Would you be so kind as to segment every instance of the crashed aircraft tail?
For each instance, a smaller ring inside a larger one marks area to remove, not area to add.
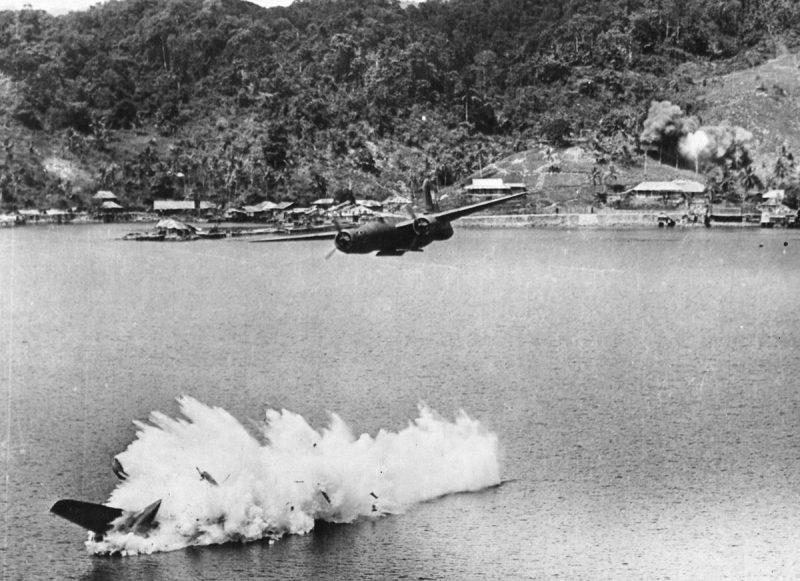
[[[125,511],[121,509],[93,503],[68,499],[58,500],[49,511],[94,533],[101,538],[110,531],[127,532],[144,535],[157,526],[155,519],[162,500],[157,501],[137,512]]]

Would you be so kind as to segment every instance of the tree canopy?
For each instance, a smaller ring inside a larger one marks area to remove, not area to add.
[[[694,80],[684,73],[686,63],[718,70],[749,65],[772,54],[775,39],[791,43],[800,23],[800,5],[790,0],[436,0],[407,5],[395,0],[298,0],[288,7],[265,9],[241,0],[113,0],[60,18],[30,9],[0,12],[0,80],[7,124],[15,128],[9,137],[56,144],[62,154],[97,169],[96,182],[115,189],[131,203],[143,204],[154,196],[191,194],[227,202],[258,198],[311,200],[329,187],[378,188],[372,195],[387,196],[398,181],[414,187],[432,175],[444,186],[473,172],[484,161],[526,140],[562,141],[580,133],[591,134],[595,146],[616,157],[620,143],[636,144],[649,100],[671,98],[693,114]],[[15,195],[6,186],[3,201],[18,203],[57,186],[34,166],[19,168],[5,158],[6,183],[16,180]]]

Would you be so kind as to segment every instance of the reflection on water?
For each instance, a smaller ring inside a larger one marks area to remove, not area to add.
[[[285,578],[356,579],[411,578],[722,578],[795,577],[800,570],[795,544],[798,429],[796,289],[800,287],[800,237],[792,231],[698,229],[662,231],[457,231],[453,240],[401,258],[335,256],[326,262],[327,244],[253,245],[234,240],[173,244],[125,243],[113,239],[128,230],[111,225],[0,231],[0,352],[4,353],[2,443],[7,470],[4,572],[10,578],[233,578],[276,570]],[[135,438],[133,419],[145,419],[153,409],[175,416],[181,393],[225,409],[241,421],[262,420],[266,408],[291,409],[319,427],[336,411],[358,433],[402,429],[421,400],[450,418],[461,408],[499,435],[504,486],[474,495],[455,495],[419,505],[404,514],[265,543],[197,549],[126,559],[97,560],[85,554],[82,531],[47,514],[50,504],[61,496],[104,501],[116,484],[109,462]]]

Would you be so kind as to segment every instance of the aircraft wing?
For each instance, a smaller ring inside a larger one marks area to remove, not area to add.
[[[275,236],[267,238],[262,238],[253,240],[249,240],[249,242],[254,243],[277,242],[295,241],[328,239],[333,240],[336,236],[338,232],[332,231],[322,232],[306,234]]]
[[[441,221],[448,222],[483,210],[527,195],[528,191],[518,193],[457,208],[425,215]],[[412,218],[397,225],[398,228],[413,225],[414,221]]]

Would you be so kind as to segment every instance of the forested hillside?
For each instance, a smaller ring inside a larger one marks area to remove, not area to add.
[[[686,135],[702,126],[706,79],[755,66],[775,56],[778,47],[793,47],[800,22],[800,5],[790,0],[437,0],[408,5],[392,0],[297,0],[291,7],[266,9],[240,0],[117,0],[58,18],[39,11],[0,12],[0,116],[4,148],[0,152],[0,189],[4,208],[63,204],[80,205],[98,188],[112,189],[130,206],[144,207],[155,197],[194,197],[232,204],[266,199],[306,201],[352,189],[359,196],[383,197],[418,189],[425,176],[434,177],[439,188],[457,182],[498,157],[546,142],[557,148],[578,137],[604,163],[631,164],[656,146],[662,155],[671,135],[646,133],[651,101],[666,102],[679,109]],[[737,155],[714,171],[744,170],[752,160]]]

